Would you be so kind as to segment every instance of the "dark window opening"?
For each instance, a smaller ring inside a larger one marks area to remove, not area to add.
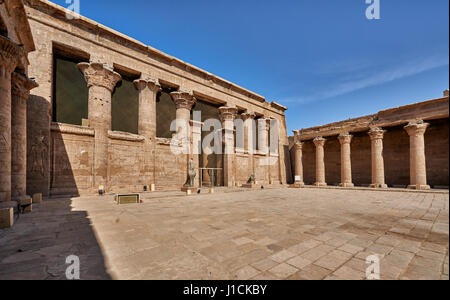
[[[122,74],[122,81],[117,84],[112,96],[111,111],[112,124],[111,125],[113,131],[120,131],[134,134],[138,134],[139,112],[139,92],[136,88],[133,82],[140,77],[132,77]]]
[[[82,125],[82,119],[88,119],[88,88],[84,76],[77,66],[77,64],[86,60],[71,58],[57,54],[54,54],[54,68],[53,72],[54,76],[53,95],[53,121],[56,122],[77,125]]]
[[[172,121],[176,119],[176,107],[174,103],[170,94],[172,92],[176,90],[171,88],[163,87],[162,91],[158,93],[157,97],[156,110],[156,131],[157,137],[162,138],[172,138],[172,134],[170,128]]]

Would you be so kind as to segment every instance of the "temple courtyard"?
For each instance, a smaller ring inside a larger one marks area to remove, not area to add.
[[[0,230],[0,279],[66,279],[66,257],[76,255],[80,258],[81,279],[295,279],[303,280],[338,279],[366,279],[366,258],[371,255],[379,256],[381,279],[448,279],[449,215],[449,191],[422,192],[397,190],[379,191],[361,189],[307,188],[303,189],[271,188],[262,190],[218,189],[211,196],[206,189],[199,195],[188,196],[178,191],[142,194],[142,204],[116,205],[113,196],[48,199],[41,204],[33,206],[33,212],[21,215],[13,228]]]

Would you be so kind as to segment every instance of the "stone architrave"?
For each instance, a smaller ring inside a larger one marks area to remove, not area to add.
[[[410,178],[411,184],[407,187],[411,189],[424,190],[428,190],[431,188],[427,183],[426,156],[425,158],[425,139],[424,135],[429,125],[429,124],[422,121],[418,121],[409,123],[408,125],[404,127],[410,137]]]
[[[111,105],[112,93],[116,85],[121,79],[121,75],[114,71],[112,67],[99,62],[92,62],[90,63],[79,63],[78,67],[84,75],[89,90],[88,103],[88,110],[89,126],[95,130],[94,147],[94,161],[93,188],[96,189],[101,186],[108,188],[108,143],[109,145],[108,133],[111,129]]]

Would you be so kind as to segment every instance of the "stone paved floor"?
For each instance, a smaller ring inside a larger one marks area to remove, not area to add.
[[[286,189],[282,188],[195,196],[185,197],[176,192],[146,195],[144,204],[117,206],[110,197],[88,197],[72,199],[50,199],[35,207],[31,214],[22,215],[12,229],[0,230],[0,279],[65,279],[65,258],[70,255],[79,255],[81,263],[81,279],[364,279],[366,267],[365,258],[376,253],[381,259],[381,279],[448,279],[449,213],[449,194],[385,192],[312,189]]]

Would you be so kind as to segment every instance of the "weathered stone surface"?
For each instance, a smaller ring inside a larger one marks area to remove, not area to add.
[[[0,231],[0,279],[65,279],[66,256],[77,255],[81,261],[81,279],[251,279],[324,279],[329,276],[345,279],[364,279],[367,266],[366,258],[377,253],[381,261],[381,279],[444,279],[448,270],[448,233],[439,229],[443,223],[448,226],[448,194],[407,192],[403,193],[379,191],[308,189],[267,189],[263,191],[218,188],[215,195],[203,194],[186,198],[184,192],[159,192],[143,194],[144,203],[124,206],[113,205],[111,196],[50,199],[33,209],[33,213],[21,215],[14,228]],[[391,233],[391,229],[408,224],[424,233],[423,237]],[[429,241],[433,231],[442,232],[442,241]],[[431,222],[422,220],[423,215],[437,213]],[[267,204],[277,202],[277,209]]]
[[[9,228],[13,226],[14,222],[14,212],[13,208],[0,208],[0,229]]]

